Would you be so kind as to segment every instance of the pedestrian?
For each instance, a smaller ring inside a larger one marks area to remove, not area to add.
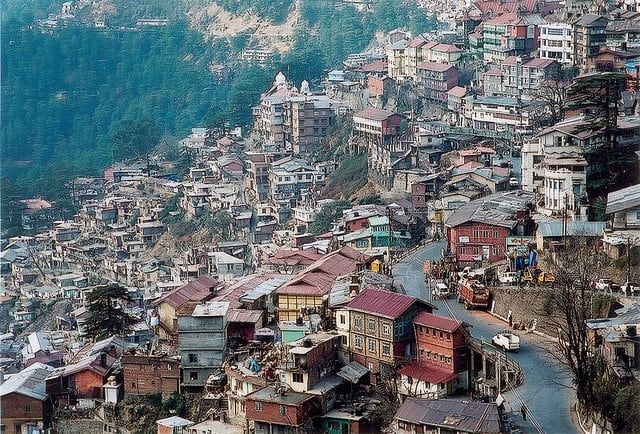
[[[525,404],[522,404],[521,409],[522,416],[524,421],[526,421],[526,416],[527,410]]]

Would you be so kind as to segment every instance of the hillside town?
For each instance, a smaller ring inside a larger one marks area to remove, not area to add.
[[[422,2],[450,28],[416,36],[399,29],[389,33],[384,46],[350,56],[318,84],[290,82],[283,70],[252,108],[253,129],[196,127],[176,145],[188,163],[184,177],[177,176],[177,162],[157,158],[115,163],[100,177],[75,178],[67,185],[77,212],[73,216],[42,196],[22,201],[22,225],[26,235],[4,240],[0,257],[0,366],[1,430],[6,433],[147,432],[150,426],[159,433],[326,433],[425,432],[494,433],[546,432],[527,419],[527,406],[506,412],[501,393],[521,385],[527,375],[507,352],[519,350],[506,332],[488,342],[472,335],[474,325],[447,314],[448,297],[468,308],[489,311],[521,335],[562,336],[552,323],[513,309],[508,302],[520,288],[551,287],[563,279],[543,267],[541,257],[560,255],[574,238],[591,244],[620,267],[580,286],[612,295],[619,304],[614,315],[587,321],[591,352],[598,353],[621,383],[637,386],[640,376],[640,288],[636,248],[640,246],[640,216],[638,83],[640,79],[640,3],[626,0],[610,8],[590,1],[488,0],[459,4]],[[107,336],[95,335],[94,294],[110,285],[124,288],[124,296],[108,301],[135,321]],[[348,196],[325,194],[341,166],[351,155],[366,158],[366,186]],[[428,297],[420,297],[395,274],[397,264],[425,247],[443,242],[441,252],[414,267]],[[190,410],[147,421],[141,398],[161,394],[161,402],[187,396]],[[273,53],[262,46],[243,51],[242,62],[266,62]],[[212,73],[232,73],[226,65],[211,65]],[[612,429],[594,419],[593,429]],[[55,30],[52,20],[40,24]]]

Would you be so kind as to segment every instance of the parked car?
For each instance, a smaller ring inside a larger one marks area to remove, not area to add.
[[[518,187],[519,183],[518,179],[515,177],[510,177],[509,180],[509,186],[513,188]]]
[[[595,282],[595,289],[601,291],[612,292],[616,292],[620,290],[620,285],[616,283],[611,279],[606,278],[602,278]]]
[[[498,333],[492,337],[492,342],[494,346],[503,348],[507,351],[511,351],[518,352],[520,348],[520,337],[512,332],[506,330]]]
[[[624,284],[620,286],[620,290],[624,293],[625,296],[640,295],[640,283],[628,281],[624,283]]]

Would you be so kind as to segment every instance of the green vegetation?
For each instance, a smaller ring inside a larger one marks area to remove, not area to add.
[[[367,154],[356,154],[345,157],[341,160],[340,166],[332,173],[327,178],[327,182],[323,190],[324,195],[328,197],[344,198],[348,198],[358,189],[366,184],[367,180]]]
[[[351,208],[352,206],[350,202],[345,200],[340,200],[324,205],[316,216],[315,220],[309,225],[309,232],[315,235],[317,235],[328,232],[331,228],[331,224],[339,217],[342,215],[342,211]]]
[[[116,303],[126,303],[130,300],[128,292],[126,288],[117,284],[109,284],[111,285],[99,286],[92,291],[87,295],[89,315],[84,324],[85,333],[90,337],[97,341],[115,335],[119,335],[128,332],[131,328],[138,320],[124,311]]]

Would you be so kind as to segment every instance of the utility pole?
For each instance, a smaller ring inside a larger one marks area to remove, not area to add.
[[[387,248],[389,264],[389,273],[392,277],[393,273],[393,260],[392,253],[393,255],[392,248],[392,223],[391,218],[393,214],[393,210],[389,207],[386,208],[387,213],[388,223],[388,235]]]
[[[631,250],[630,237],[627,237],[627,282],[630,282],[631,280],[630,276],[631,272]]]

